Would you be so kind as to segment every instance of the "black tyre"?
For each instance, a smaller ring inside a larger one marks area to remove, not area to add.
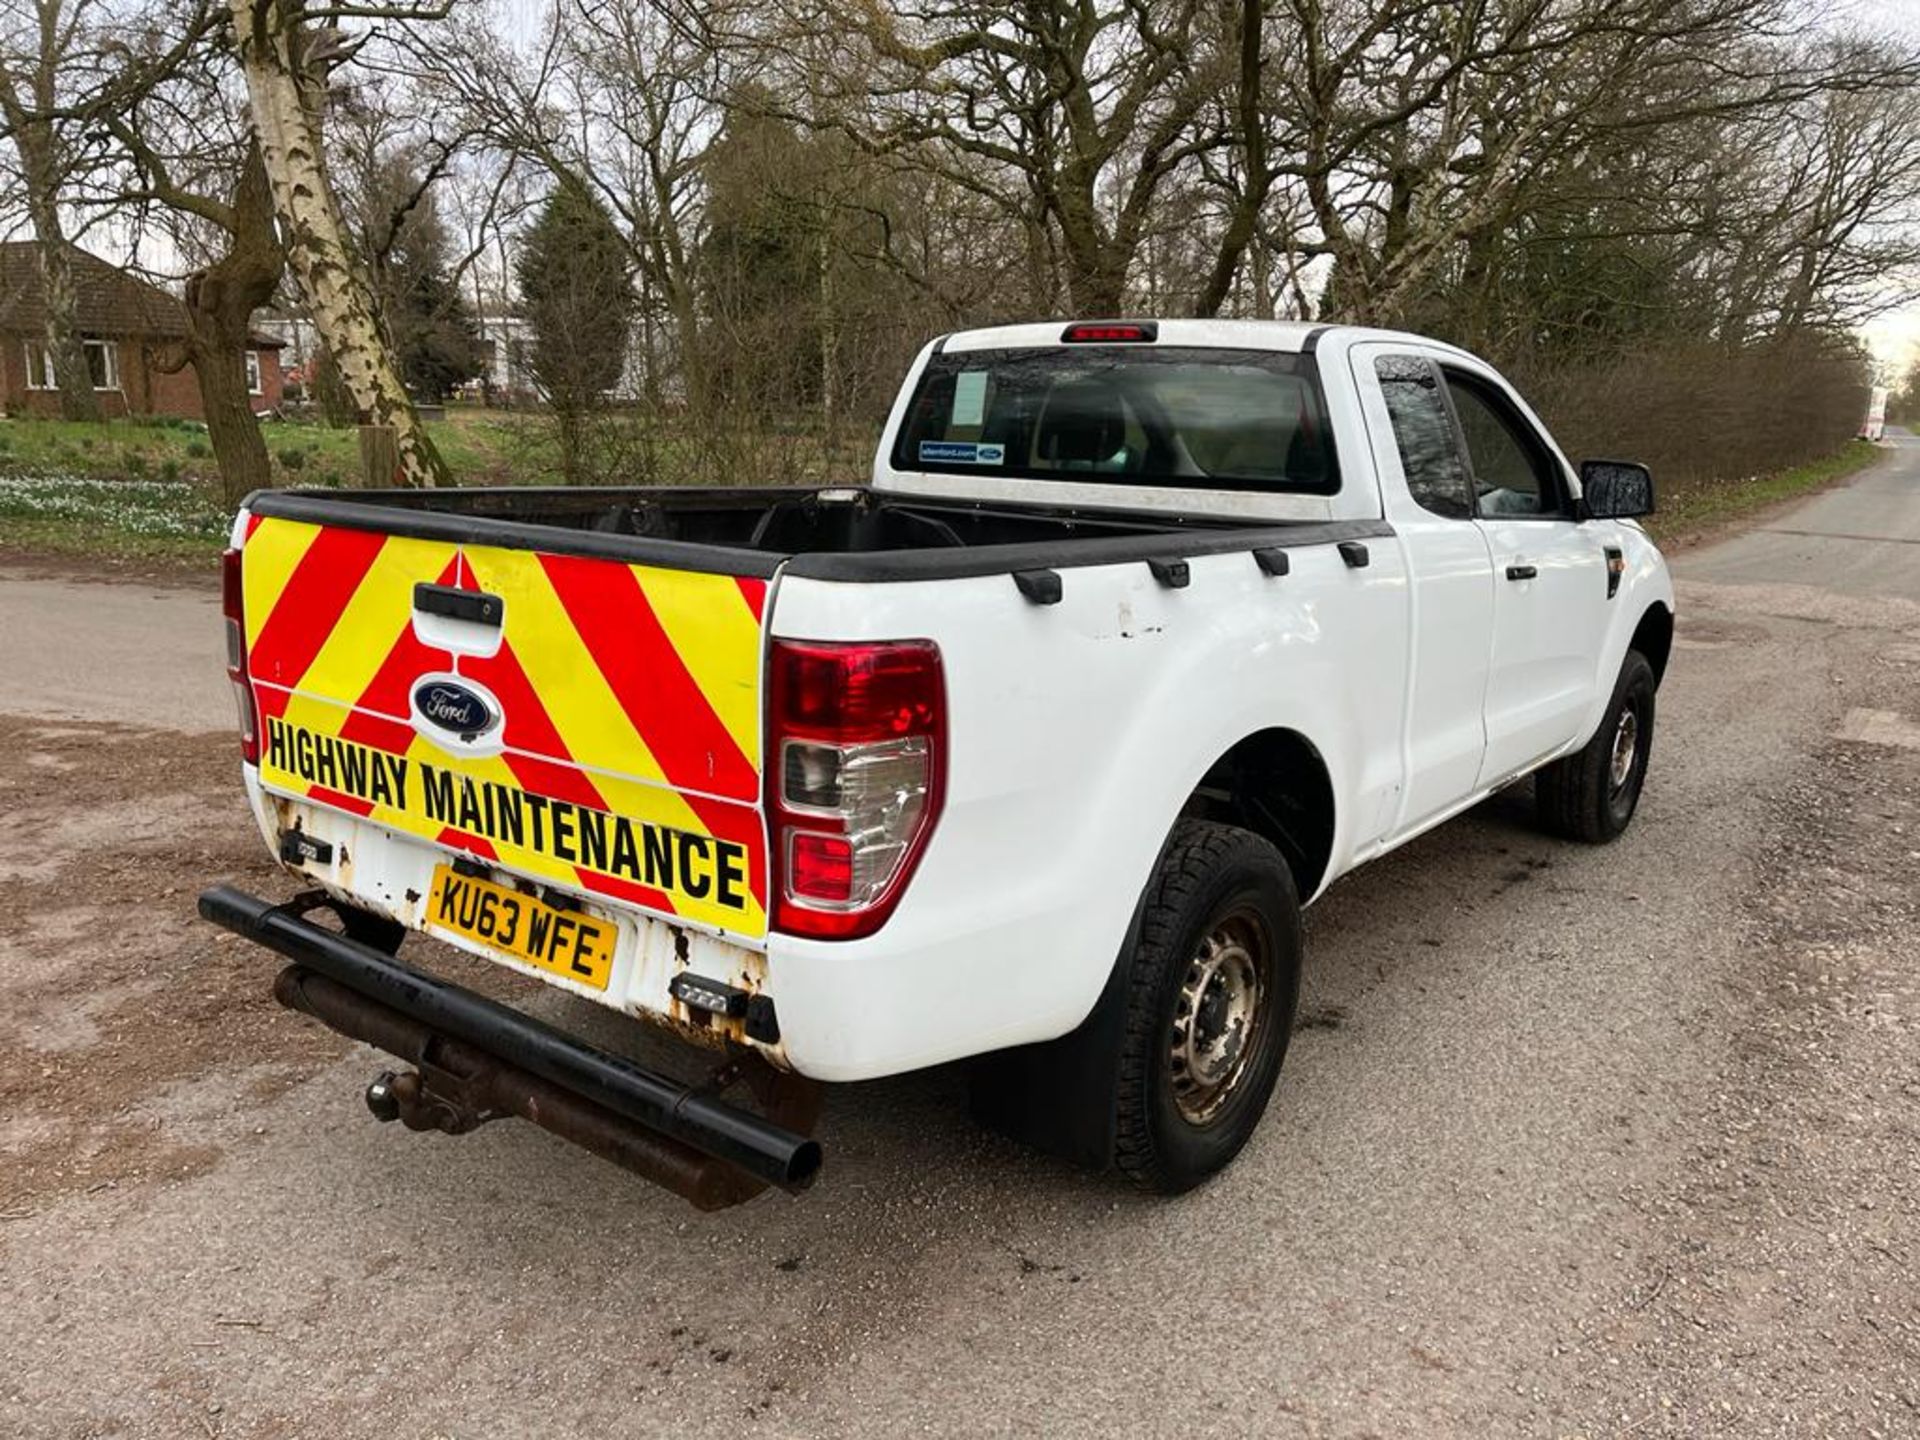
[[[1247,1142],[1267,1106],[1289,1041],[1297,1005],[1302,947],[1299,905],[1289,870],[1274,845],[1249,831],[1210,822],[1182,821],[1174,833],[1144,902],[1134,953],[1124,959],[1124,1024],[1117,1072],[1115,1162],[1135,1183],[1166,1194],[1188,1190],[1228,1164]]]
[[[1589,843],[1606,843],[1618,837],[1630,824],[1642,790],[1653,741],[1656,681],[1650,664],[1639,651],[1628,651],[1607,710],[1593,738],[1582,749],[1542,768],[1536,775],[1536,807],[1541,825],[1552,834]]]

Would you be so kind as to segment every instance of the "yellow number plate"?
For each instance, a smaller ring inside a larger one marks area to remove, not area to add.
[[[468,938],[551,973],[602,991],[608,986],[618,932],[615,923],[556,908],[532,897],[481,879],[459,874],[446,865],[437,865],[425,915],[428,926]]]

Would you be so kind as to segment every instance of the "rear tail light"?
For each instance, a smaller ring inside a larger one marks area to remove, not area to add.
[[[235,694],[244,761],[257,765],[259,758],[259,734],[255,706],[248,681],[242,581],[242,551],[237,548],[228,548],[222,556],[222,590],[227,672]]]
[[[856,938],[876,931],[893,912],[938,817],[943,795],[945,760],[945,694],[938,648],[926,641],[845,644],[775,640],[770,661],[769,808],[775,843],[774,924],[784,932],[826,938]]]

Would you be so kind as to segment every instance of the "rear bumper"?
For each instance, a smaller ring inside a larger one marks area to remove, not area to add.
[[[278,905],[221,884],[200,896],[199,914],[293,962],[276,991],[284,1002],[421,1067],[424,1085],[458,1089],[471,1124],[503,1111],[515,1113],[678,1191],[702,1206],[743,1198],[724,1176],[696,1175],[702,1158],[752,1181],[798,1192],[812,1181],[822,1161],[819,1142],[687,1085],[570,1037],[560,1030],[450,982],[441,981],[303,917],[321,902],[317,896]]]
[[[752,1048],[780,1068],[790,1068],[780,1041],[751,1034],[741,1018],[693,1011],[674,995],[673,983],[681,974],[757,994],[769,989],[765,950],[739,937],[724,936],[575,889],[565,891],[583,913],[617,923],[622,932],[606,987],[596,989],[428,923],[428,912],[436,866],[474,858],[325,805],[263,789],[254,767],[245,771],[250,803],[267,846],[302,883],[321,886],[338,900],[592,1002],[664,1028],[683,1040],[717,1050],[731,1046]],[[524,873],[490,862],[484,878],[519,888],[531,878]],[[324,856],[290,857],[285,844],[290,836],[323,842]]]

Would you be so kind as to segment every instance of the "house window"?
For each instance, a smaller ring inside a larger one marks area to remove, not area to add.
[[[117,357],[117,345],[111,342],[97,341],[87,341],[84,345],[88,372],[95,389],[110,391],[119,389],[119,381]]]
[[[115,391],[120,388],[117,351],[117,345],[112,341],[86,340],[83,344],[86,365],[94,390]],[[44,345],[28,342],[25,351],[28,389],[52,390],[58,387],[50,352]]]
[[[244,354],[247,384],[249,393],[257,396],[263,393],[261,357],[258,351],[249,349]]]

